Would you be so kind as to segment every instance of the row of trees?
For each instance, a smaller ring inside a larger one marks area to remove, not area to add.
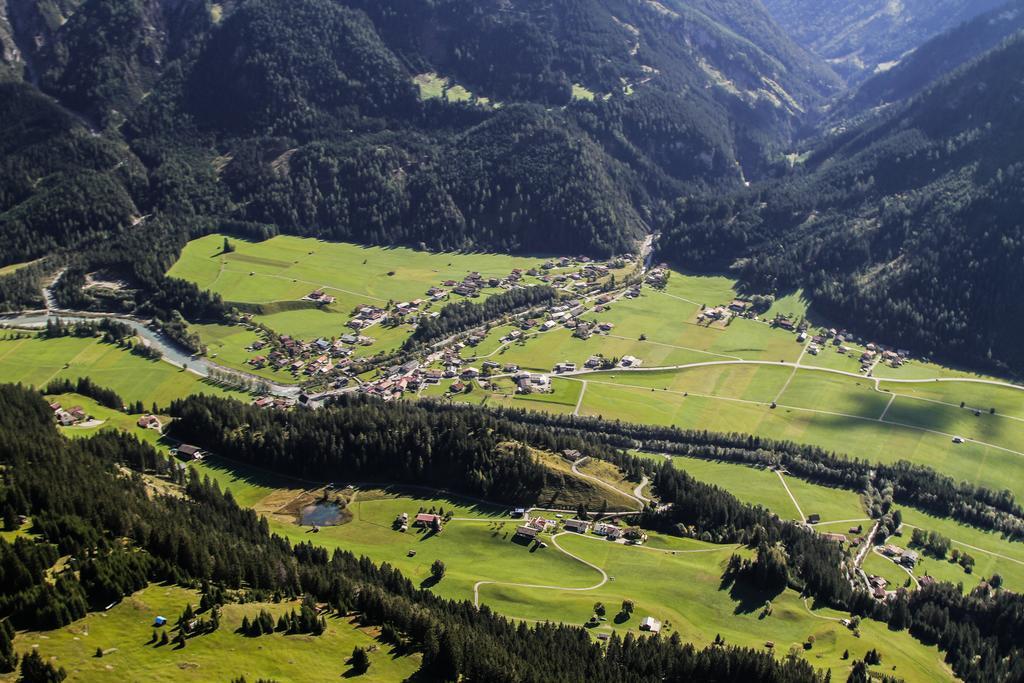
[[[498,319],[504,316],[548,304],[556,299],[557,293],[552,287],[546,286],[517,288],[491,296],[481,303],[466,301],[450,304],[441,309],[437,317],[427,317],[421,320],[416,329],[405,343],[406,348],[442,339]]]
[[[876,494],[880,503],[878,514],[884,513],[893,502],[923,509],[940,516],[950,517],[981,528],[995,530],[1012,539],[1024,539],[1024,511],[1010,490],[996,491],[966,482],[960,482],[929,467],[904,461],[884,463],[850,457],[815,446],[771,439],[757,435],[680,429],[675,427],[603,420],[599,417],[583,417],[498,408],[492,411],[501,418],[534,425],[549,427],[616,448],[640,448],[648,451],[767,467],[783,467],[793,475],[823,485],[843,488],[866,494]],[[619,465],[633,469],[643,464],[626,460]]]

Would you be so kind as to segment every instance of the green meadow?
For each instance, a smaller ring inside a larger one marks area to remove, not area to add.
[[[689,457],[673,456],[671,460],[673,465],[701,481],[716,485],[730,492],[743,502],[761,506],[785,519],[804,521],[797,511],[798,504],[805,517],[814,514],[819,514],[823,528],[830,523],[864,519],[867,517],[859,496],[851,491],[812,484],[791,476],[785,476],[785,487],[778,473],[767,469],[722,461],[715,461]],[[658,461],[665,456],[642,454]],[[822,528],[826,530],[846,533],[847,529]]]
[[[20,383],[41,387],[54,378],[67,378],[72,380],[87,376],[100,385],[115,390],[125,401],[141,400],[147,408],[153,404],[167,405],[171,400],[195,393],[241,396],[238,392],[228,391],[190,372],[182,370],[166,362],[143,359],[113,344],[102,343],[98,338],[65,337],[52,339],[32,337],[17,339],[0,339],[0,382]]]
[[[352,620],[336,617],[329,618],[327,629],[321,636],[272,634],[253,639],[235,632],[245,617],[254,618],[263,608],[276,616],[298,607],[298,602],[227,604],[222,609],[221,626],[216,632],[188,639],[184,649],[171,644],[160,646],[151,642],[154,617],[163,615],[173,624],[188,603],[197,608],[200,597],[196,591],[168,585],[152,585],[128,597],[107,611],[92,613],[66,627],[51,631],[18,633],[14,647],[23,652],[35,647],[43,656],[67,671],[70,680],[107,681],[228,681],[244,675],[250,681],[267,678],[284,681],[334,681],[353,672],[346,662],[356,646],[368,649],[371,667],[359,680],[387,682],[403,680],[413,675],[420,665],[420,655],[402,655],[378,639],[378,630],[360,627]],[[16,674],[0,675],[1,681],[15,681]],[[103,657],[96,657],[97,648],[103,651]]]
[[[366,247],[347,243],[326,242],[310,238],[279,236],[260,242],[251,242],[229,236],[235,251],[223,253],[224,235],[214,234],[190,241],[168,273],[219,294],[229,302],[262,306],[254,317],[276,331],[307,339],[323,336],[335,337],[350,331],[345,326],[353,309],[362,304],[379,305],[425,297],[426,290],[449,279],[459,280],[474,270],[485,277],[504,277],[515,268],[528,269],[545,263],[543,258],[492,254],[434,253],[403,248]],[[335,303],[321,308],[300,303],[300,299],[317,288],[338,299]],[[376,325],[365,332],[367,336],[378,337]],[[502,290],[485,290],[485,295]]]
[[[316,535],[295,523],[292,514],[283,512],[296,497],[306,495],[323,483],[291,480],[214,459],[194,466],[231,490],[236,499],[268,516],[272,530],[295,541],[309,540],[329,548],[339,547],[394,565],[409,577],[445,597],[473,600],[475,585],[481,602],[509,616],[530,621],[553,620],[581,625],[589,619],[595,601],[608,606],[608,618],[592,632],[638,632],[639,619],[649,614],[664,621],[666,635],[678,631],[683,638],[705,646],[719,633],[730,643],[762,648],[771,640],[779,657],[794,647],[816,666],[832,668],[834,674],[848,674],[848,662],[840,658],[847,648],[854,659],[871,647],[880,648],[886,671],[916,682],[949,676],[936,649],[916,643],[907,633],[889,634],[883,624],[864,623],[859,639],[837,621],[845,615],[825,609],[810,610],[793,590],[773,596],[722,585],[723,568],[732,552],[747,553],[745,549],[653,534],[645,546],[632,547],[574,534],[545,537],[546,549],[513,541],[515,524],[502,509],[433,492],[400,488],[359,490],[348,507],[350,520],[338,526],[321,527]],[[397,514],[432,507],[452,512],[454,517],[440,534],[395,531],[392,524]],[[858,505],[856,496],[837,495],[833,508],[836,516],[852,515]],[[429,580],[429,565],[437,558],[447,563],[447,575],[436,585]],[[635,600],[636,610],[629,620],[617,623],[614,616],[624,599]],[[609,578],[601,587],[602,574],[561,550],[601,567]],[[772,615],[759,616],[766,599],[772,600]],[[814,634],[815,646],[805,651],[801,645]],[[738,471],[738,477],[755,470],[722,464]],[[554,588],[525,588],[524,583]]]
[[[593,630],[599,633],[611,630],[638,633],[640,619],[649,615],[661,620],[663,636],[678,632],[683,640],[708,646],[718,634],[728,643],[762,649],[770,642],[779,657],[792,651],[806,658],[817,667],[830,668],[834,679],[841,680],[849,674],[849,660],[842,660],[843,651],[848,650],[852,661],[874,646],[883,654],[883,666],[880,671],[912,681],[929,681],[950,676],[937,649],[917,643],[906,632],[890,633],[884,624],[862,621],[860,638],[837,620],[847,615],[827,609],[810,610],[793,590],[772,595],[734,586],[723,586],[721,577],[730,554],[742,551],[733,546],[717,546],[690,540],[685,548],[631,547],[567,533],[555,539],[561,548],[604,569],[610,580],[592,591],[550,590],[497,585],[482,586],[481,600],[498,611],[530,620],[551,619],[554,613],[561,620],[583,625],[590,617],[595,602],[602,602],[608,609],[608,619]],[[636,608],[631,618],[618,624],[615,617],[622,600],[633,600]],[[766,600],[772,600],[772,613],[762,618],[761,614]],[[600,582],[601,574],[591,569],[592,584]],[[815,641],[809,650],[803,646],[813,634]]]

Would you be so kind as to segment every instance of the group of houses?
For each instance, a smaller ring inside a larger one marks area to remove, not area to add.
[[[919,559],[919,554],[915,551],[902,548],[893,544],[887,544],[881,548],[882,554],[903,566],[909,568],[913,568],[917,563]]]
[[[336,339],[319,338],[313,341],[298,340],[289,335],[274,335],[270,341],[258,340],[249,346],[247,350],[254,351],[261,351],[269,346],[272,350],[264,354],[255,355],[246,362],[256,369],[267,367],[289,372],[296,377],[303,375],[310,377],[336,374],[345,372],[353,363],[354,346],[372,343],[372,339],[347,333]]]
[[[833,328],[822,328],[815,335],[811,337],[807,348],[808,354],[817,355],[830,343],[841,354],[850,354],[855,350],[847,344],[856,344],[863,345],[863,349],[860,353],[859,358],[862,372],[870,372],[874,365],[881,362],[889,365],[895,369],[901,366],[909,359],[909,351],[905,349],[893,349],[874,342],[867,342],[845,330]],[[808,340],[806,331],[801,331],[798,339],[801,343]]]
[[[591,533],[605,538],[612,541],[636,544],[646,542],[647,534],[638,527],[622,527],[610,522],[592,522],[588,520],[573,518],[562,520],[561,525],[565,531],[582,534]],[[558,519],[546,519],[539,516],[531,518],[525,508],[516,508],[511,513],[513,518],[518,518],[523,521],[516,529],[516,536],[527,539],[536,539],[538,535],[546,531],[557,529],[558,525]]]
[[[68,409],[64,409],[58,401],[50,404],[51,409],[57,422],[63,426],[71,426],[86,421],[89,417],[84,408],[80,406],[74,406]]]
[[[277,396],[264,395],[252,401],[253,406],[263,409],[272,409],[283,410],[291,407],[296,404],[293,400]]]

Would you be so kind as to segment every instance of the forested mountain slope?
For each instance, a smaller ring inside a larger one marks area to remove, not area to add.
[[[1024,305],[1018,295],[1024,285],[1024,227],[1022,223],[1024,114],[1019,104],[1024,95],[1024,39],[1016,38],[892,111],[884,120],[856,128],[829,141],[789,177],[723,198],[683,200],[678,204],[675,225],[662,239],[666,254],[691,267],[733,267],[748,283],[760,287],[805,287],[817,303],[854,326],[924,353],[965,360],[998,362],[1018,369],[1024,366],[1024,354],[1017,340]]]
[[[1015,0],[981,15],[924,43],[891,69],[874,75],[854,90],[840,98],[837,104],[830,107],[828,119],[832,124],[854,117],[868,110],[914,96],[934,82],[1024,29],[1024,0]]]
[[[546,3],[448,0],[427,4],[402,0],[252,0],[213,4],[198,0],[36,0],[6,9],[3,35],[21,51],[5,50],[9,76],[32,80],[103,140],[126,147],[144,168],[143,184],[123,187],[141,215],[160,212],[184,220],[208,217],[263,236],[277,230],[367,242],[420,244],[431,247],[607,253],[630,251],[645,229],[663,218],[662,203],[685,191],[739,186],[746,176],[758,176],[788,140],[802,114],[836,90],[839,81],[826,66],[786,38],[761,7],[738,2],[561,0]],[[39,249],[3,255],[5,263],[40,254],[101,230],[94,222],[76,218],[59,230],[43,225]],[[120,213],[101,228],[116,233],[124,222]]]
[[[802,45],[827,59],[836,71],[855,82],[871,76],[879,68],[885,69],[930,38],[1003,4],[1006,0],[762,0],[775,20]]]

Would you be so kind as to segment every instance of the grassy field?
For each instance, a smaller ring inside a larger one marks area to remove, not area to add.
[[[281,681],[335,681],[351,670],[345,663],[356,646],[369,649],[370,668],[360,681],[399,681],[411,676],[420,666],[420,656],[403,656],[377,640],[378,632],[342,618],[329,618],[326,632],[320,636],[271,634],[253,640],[235,632],[245,615],[251,618],[265,608],[275,616],[298,607],[296,603],[266,603],[228,604],[223,607],[219,631],[189,639],[184,650],[171,645],[159,646],[150,643],[154,616],[163,615],[173,622],[190,602],[195,608],[199,603],[198,592],[173,586],[153,585],[128,597],[108,611],[92,614],[68,626],[54,631],[18,633],[14,647],[23,652],[38,646],[40,654],[67,670],[70,680],[107,681],[145,680],[150,681],[227,681],[243,675],[250,681],[268,678]],[[0,676],[2,681],[15,681],[16,674]],[[94,656],[98,647],[104,650],[104,657]]]
[[[886,671],[916,682],[949,676],[936,650],[915,642],[905,633],[889,634],[883,624],[864,624],[860,640],[836,621],[843,615],[822,609],[811,613],[795,593],[788,591],[772,597],[721,586],[721,574],[729,555],[742,549],[653,534],[645,547],[632,547],[566,533],[555,542],[569,552],[601,567],[610,576],[607,584],[592,590],[535,589],[506,584],[525,583],[585,589],[599,583],[602,575],[560,551],[549,538],[547,549],[533,549],[511,541],[515,523],[499,509],[433,493],[418,494],[408,489],[360,490],[349,507],[352,520],[342,526],[324,527],[313,537],[286,515],[274,512],[314,483],[287,480],[208,461],[197,467],[230,489],[239,501],[268,515],[273,530],[295,540],[312,540],[329,548],[340,547],[392,564],[416,581],[429,586],[429,564],[441,558],[449,568],[444,579],[431,589],[446,597],[472,600],[474,584],[483,581],[478,590],[482,602],[509,616],[531,620],[557,620],[581,625],[589,618],[593,604],[599,600],[609,606],[609,618],[595,632],[636,630],[640,619],[648,613],[667,622],[668,632],[679,631],[684,639],[708,645],[718,632],[729,642],[759,648],[771,640],[780,656],[813,634],[817,641],[811,651],[798,650],[816,666],[833,668],[835,674],[847,672],[847,663],[839,658],[846,648],[856,658],[872,646],[881,650]],[[397,514],[432,507],[451,510],[455,517],[440,534],[400,533],[391,528]],[[633,618],[620,624],[611,619],[623,599],[636,600],[637,608]],[[773,601],[773,615],[761,619],[758,614],[767,598]]]
[[[414,84],[418,87],[421,99],[445,98],[453,102],[468,101],[472,99],[472,93],[461,85],[453,84],[450,78],[440,76],[433,72],[417,74],[413,79]]]
[[[0,278],[14,273],[24,268],[37,263],[40,259],[30,261],[11,264],[0,267]]]
[[[217,292],[230,302],[264,305],[264,311],[254,317],[276,331],[300,338],[335,337],[351,331],[344,327],[353,308],[362,304],[379,305],[425,297],[426,289],[449,279],[459,280],[474,270],[485,277],[504,277],[515,268],[540,267],[545,258],[489,254],[433,253],[403,248],[364,247],[352,244],[326,242],[308,238],[278,236],[262,242],[250,242],[230,237],[234,252],[223,253],[224,235],[213,234],[190,242],[167,274],[194,282],[202,288]],[[300,307],[299,300],[315,289],[322,289],[338,301],[325,307]],[[401,335],[374,345],[374,352],[399,343],[412,329],[405,327]],[[371,337],[388,336],[374,326],[365,333]],[[502,290],[486,289],[484,295]]]
[[[777,473],[767,469],[720,461],[712,461],[695,458],[675,456],[671,458],[673,465],[699,480],[716,485],[728,491],[744,502],[764,507],[784,519],[803,521]],[[806,517],[818,513],[822,523],[865,518],[866,514],[858,495],[850,491],[812,484],[791,476],[785,476],[785,482]],[[648,455],[655,460],[664,456]]]
[[[978,416],[957,406],[916,399],[910,393],[897,396],[889,407],[889,391],[874,391],[870,380],[780,366],[735,364],[640,372],[608,371],[577,376],[572,383],[587,382],[579,414],[637,422],[725,432],[746,432],[774,438],[818,445],[838,452],[875,461],[892,462],[902,459],[930,466],[953,477],[998,490],[1008,488],[1020,498],[1024,495],[1024,421],[1011,414],[1015,389],[995,389],[987,404],[997,405],[995,416],[985,412]],[[939,383],[881,383],[900,392],[946,391],[945,398],[955,398],[963,388],[969,400],[980,402],[981,385],[947,382]],[[576,400],[565,400],[549,404],[538,401],[522,405],[536,409],[564,411]],[[978,441],[952,444],[952,433]],[[487,394],[473,393],[473,402],[482,402]],[[486,400],[507,400],[499,394]],[[571,381],[554,379],[554,386]],[[778,408],[770,409],[771,401],[778,400]]]
[[[100,385],[115,390],[125,401],[141,400],[147,408],[154,402],[166,406],[171,400],[195,393],[242,396],[217,386],[190,372],[183,371],[165,362],[147,360],[132,354],[112,344],[102,343],[99,339],[66,337],[53,339],[30,338],[0,340],[0,382],[20,383],[41,387],[54,378],[63,377],[73,380],[87,375]]]
[[[246,348],[261,338],[256,332],[240,325],[228,326],[216,324],[206,324],[202,325],[191,325],[190,330],[199,334],[207,347],[207,356],[219,364],[241,370],[270,380],[280,384],[300,383],[301,378],[295,377],[288,369],[276,370],[270,367],[257,368],[249,364],[248,360],[260,354],[260,351],[247,351]]]
[[[953,547],[974,557],[976,562],[973,572],[967,575],[960,566],[921,554],[922,560],[914,570],[917,576],[928,574],[940,580],[963,583],[968,591],[982,579],[997,573],[1003,577],[1005,586],[1011,590],[1024,591],[1024,544],[1003,539],[996,533],[988,532],[945,518],[940,518],[912,508],[901,508],[904,524],[902,536],[889,539],[895,544],[906,548],[911,538],[911,526],[937,532],[951,539]]]
[[[913,508],[900,507],[905,526],[901,535],[890,538],[889,542],[905,548],[909,547],[911,529],[915,527],[938,532],[953,540],[953,547],[972,555],[976,561],[974,571],[969,575],[957,564],[921,555],[921,560],[912,572],[919,578],[927,574],[939,580],[963,584],[967,591],[996,572],[1003,577],[1005,586],[1012,590],[1024,590],[1024,544],[1003,539],[1000,535],[973,527],[948,518],[940,518]],[[768,470],[738,464],[685,457],[672,457],[673,464],[698,479],[724,488],[745,502],[762,506],[786,519],[799,519],[792,501],[783,488],[777,474]],[[865,530],[870,526],[858,495],[848,490],[831,488],[806,482],[791,476],[786,476],[787,485],[805,515],[818,514],[822,517],[817,529],[847,534],[847,527],[863,524]],[[887,569],[903,583],[907,574],[886,559],[869,557],[864,567],[866,572],[879,574],[891,580],[891,576],[879,570]],[[648,455],[653,460],[664,456]]]
[[[736,587],[722,587],[721,575],[734,546],[715,546],[690,540],[688,548],[665,552],[654,548],[630,547],[574,535],[564,535],[556,539],[563,549],[603,568],[612,579],[596,590],[576,592],[493,585],[482,588],[481,599],[500,612],[528,619],[546,619],[557,613],[565,621],[582,625],[589,617],[594,603],[600,601],[609,608],[609,620],[594,630],[636,631],[641,618],[650,614],[663,622],[663,636],[678,632],[683,640],[707,646],[718,633],[729,643],[762,649],[769,641],[781,657],[793,648],[817,667],[830,668],[836,681],[846,677],[850,663],[841,659],[843,651],[848,649],[853,660],[874,646],[882,653],[883,665],[879,670],[912,681],[927,681],[951,677],[936,649],[916,643],[906,632],[890,633],[884,624],[862,622],[860,639],[837,621],[844,615],[828,610],[809,611],[793,590],[772,596]],[[623,599],[633,600],[637,606],[631,619],[618,624],[613,617]],[[762,618],[760,614],[766,599],[772,599],[772,615]],[[815,636],[814,646],[808,651],[801,646],[811,634]],[[596,571],[591,573],[595,584],[600,578]]]
[[[888,583],[885,590],[895,590],[906,585],[910,577],[906,571],[889,559],[879,553],[871,551],[864,560],[862,568],[869,577],[875,575],[883,577]],[[913,588],[913,581],[909,586]]]

